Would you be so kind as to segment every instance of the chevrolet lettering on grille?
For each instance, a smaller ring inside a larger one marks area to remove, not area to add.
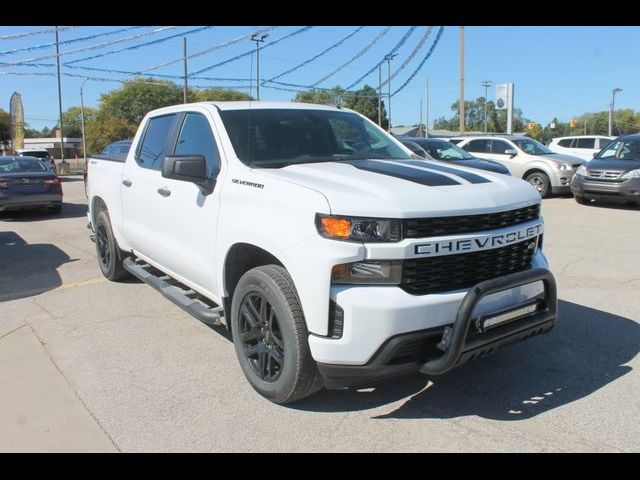
[[[477,251],[499,248],[538,237],[543,231],[543,223],[525,227],[505,233],[477,235],[470,235],[463,238],[437,240],[432,242],[424,243],[415,246],[415,255],[421,255],[432,256],[449,255],[459,253],[467,253]]]

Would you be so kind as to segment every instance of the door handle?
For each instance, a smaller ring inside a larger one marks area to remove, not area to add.
[[[157,192],[162,196],[165,197],[167,197],[171,195],[171,191],[167,189],[163,188],[158,188]]]
[[[131,187],[132,183],[132,181],[128,179],[126,179],[122,181],[122,184],[127,187]]]

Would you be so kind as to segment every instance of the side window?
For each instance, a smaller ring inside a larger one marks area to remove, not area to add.
[[[603,158],[616,157],[622,142],[618,141],[612,141],[606,148],[605,150],[604,150],[600,153],[598,158]]]
[[[497,154],[505,154],[506,150],[511,149],[513,148],[506,142],[502,140],[492,140],[491,143],[491,152]]]
[[[140,165],[144,167],[159,170],[167,153],[168,137],[175,117],[175,113],[150,119],[142,141],[137,153],[137,160]]]
[[[573,139],[563,139],[558,142],[559,147],[570,148],[572,143]]]
[[[488,140],[471,140],[468,144],[463,146],[464,149],[470,152],[487,153],[488,151]]]
[[[175,155],[201,155],[205,157],[207,164],[207,172],[210,176],[218,173],[220,169],[220,160],[219,151],[214,138],[209,122],[205,116],[198,113],[187,113],[176,143]]]
[[[575,148],[594,149],[595,147],[595,139],[593,138],[578,138],[580,139],[576,139],[577,143]]]

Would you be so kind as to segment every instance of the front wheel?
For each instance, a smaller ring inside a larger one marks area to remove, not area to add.
[[[322,388],[322,379],[311,355],[307,339],[308,333],[299,299],[291,278],[283,267],[275,265],[268,265],[252,269],[242,276],[233,294],[231,313],[231,326],[235,350],[245,377],[256,391],[274,403],[283,404],[294,402],[311,395]]]
[[[540,194],[542,198],[549,196],[551,188],[550,185],[550,181],[548,177],[545,173],[539,172],[535,172],[528,175],[525,179],[528,182],[536,188]]]

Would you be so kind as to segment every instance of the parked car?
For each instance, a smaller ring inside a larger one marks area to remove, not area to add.
[[[446,140],[438,138],[403,137],[398,139],[406,145],[405,142],[412,142],[428,155],[427,156],[421,155],[417,152],[413,152],[425,158],[429,158],[443,161],[466,167],[475,168],[497,173],[510,175],[509,170],[504,166],[497,162],[491,160],[476,158],[468,152],[454,144]]]
[[[513,176],[524,179],[534,186],[543,198],[553,194],[569,193],[571,181],[577,169],[586,163],[583,159],[563,154],[554,153],[542,144],[529,137],[513,135],[492,135],[490,136],[475,136],[465,138],[457,145],[478,157],[493,160],[505,166]]]
[[[110,157],[124,160],[128,153],[132,144],[132,140],[121,140],[112,143],[106,146],[98,155],[105,157]],[[85,167],[84,175],[83,175],[85,187],[85,193],[87,193],[87,180],[89,165],[88,161]]]
[[[562,153],[578,157],[588,161],[597,153],[616,137],[610,137],[598,135],[581,135],[577,136],[570,136],[553,138],[547,148],[557,153]]]
[[[583,204],[590,203],[592,199],[597,201],[630,202],[640,206],[640,134],[633,134],[620,137],[612,141],[590,161],[584,166],[579,167],[571,184],[571,190],[577,202]]]
[[[57,171],[54,159],[49,153],[46,149],[18,149],[17,152],[19,156],[26,156],[38,158],[47,163],[50,167],[53,172],[57,174]]]
[[[63,196],[60,178],[39,158],[22,156],[5,156],[0,158],[0,211],[46,207],[53,213],[61,213]]]
[[[206,102],[167,107],[149,112],[142,121],[129,154],[122,161],[102,156],[90,157],[88,215],[100,270],[111,281],[132,273],[202,322],[228,325],[240,366],[252,388],[275,403],[291,403],[325,388],[357,387],[406,373],[439,375],[507,344],[549,331],[556,324],[557,300],[555,284],[542,248],[543,223],[538,192],[519,179],[412,157],[405,147],[366,117],[345,108],[289,102]]]

